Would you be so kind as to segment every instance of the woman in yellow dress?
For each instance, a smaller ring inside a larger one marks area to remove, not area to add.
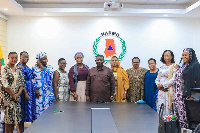
[[[127,72],[123,69],[120,65],[119,59],[115,56],[114,55],[111,59],[111,68],[112,68],[115,79],[115,101],[118,102],[125,102],[126,100],[126,94],[127,90],[129,87],[129,80]]]

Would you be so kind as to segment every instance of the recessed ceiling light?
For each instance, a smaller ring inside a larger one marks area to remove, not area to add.
[[[47,13],[44,13],[44,16],[47,16]]]
[[[107,12],[106,14],[105,12],[104,16],[108,16]]]
[[[166,17],[169,15],[166,14],[162,16]]]
[[[4,8],[5,11],[9,10],[7,9],[9,8]]]

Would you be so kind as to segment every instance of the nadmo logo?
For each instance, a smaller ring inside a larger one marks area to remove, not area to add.
[[[115,55],[116,56],[118,57],[120,61],[122,60],[126,52],[126,48],[125,41],[120,37],[119,33],[110,31],[106,31],[108,32],[103,32],[99,37],[98,36],[94,42],[93,49],[93,50],[95,57],[100,54],[105,56],[105,63],[110,62],[110,58]]]

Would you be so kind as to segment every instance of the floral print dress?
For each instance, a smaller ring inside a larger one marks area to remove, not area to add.
[[[9,93],[4,89],[4,103],[5,113],[4,120],[6,124],[18,124],[21,120],[21,113],[20,98],[16,99],[18,100],[16,102]],[[2,83],[5,88],[9,88],[12,89],[13,93],[17,94],[19,90],[20,87],[24,87],[24,78],[22,74],[21,70],[16,68],[16,71],[13,71],[7,64],[4,69],[2,75]]]
[[[61,101],[69,101],[69,84],[68,73],[66,72],[64,73],[62,72],[58,69],[57,71],[59,74],[58,88],[58,92],[59,98]]]
[[[183,97],[181,96],[183,96],[182,89],[184,88],[183,81],[182,73],[183,71],[186,67],[186,65],[185,65],[181,67],[177,70],[176,75],[176,81],[175,96],[175,103],[179,116],[180,127],[182,128],[186,128],[187,127],[186,124],[184,120],[186,119],[186,110]]]
[[[143,100],[144,98],[144,80],[145,74],[147,70],[148,69],[142,68],[139,70],[135,70],[137,71],[132,70],[132,68],[128,69],[127,71],[129,79],[129,85],[128,98],[128,102],[137,102],[139,100]]]
[[[158,75],[155,81],[157,86],[159,84],[163,85],[164,89],[168,90],[168,87],[172,86],[174,91],[175,78],[175,74],[176,70],[174,67],[172,73],[172,77],[169,81],[168,78],[170,72],[170,68],[171,68],[173,64],[172,65],[168,65],[168,66],[165,64],[160,67]],[[164,90],[159,90],[158,92],[157,103],[156,101],[157,107],[157,112],[159,112],[160,108],[162,103],[164,103],[164,110],[163,114],[165,115],[169,115],[170,113],[170,109],[168,107],[168,91],[166,92],[162,91]]]

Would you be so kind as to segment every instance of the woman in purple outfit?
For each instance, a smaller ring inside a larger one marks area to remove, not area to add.
[[[70,97],[70,101],[80,101],[85,102],[86,100],[85,92],[86,86],[86,82],[88,74],[89,69],[87,65],[83,64],[83,60],[84,56],[82,52],[77,52],[74,57],[77,63],[78,64],[76,64],[70,68],[68,76],[69,78],[70,92],[71,90]]]
[[[184,99],[188,98],[188,99],[192,98],[190,96],[190,89],[193,88],[199,88],[200,86],[200,65],[197,59],[195,52],[192,48],[188,48],[183,50],[182,57],[181,61],[183,61],[183,65],[177,70],[176,75],[176,79],[175,98],[175,104],[178,110],[180,126],[182,128],[186,128],[187,126],[185,122],[186,116],[186,111],[185,106]]]

